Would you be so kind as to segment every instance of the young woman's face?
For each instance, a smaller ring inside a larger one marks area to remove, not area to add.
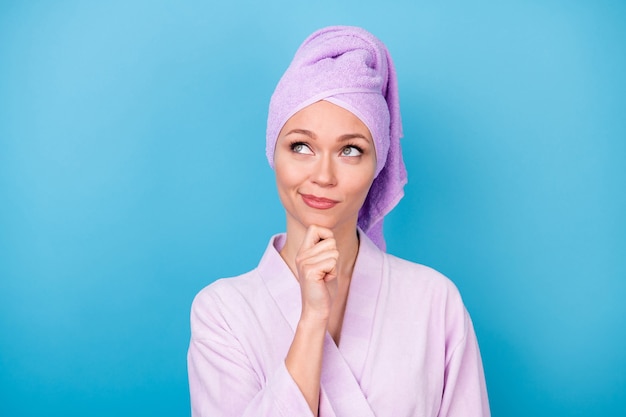
[[[311,224],[327,227],[336,231],[355,229],[359,211],[364,202],[374,178],[376,167],[376,155],[373,140],[368,128],[352,113],[336,105],[326,101],[319,101],[299,111],[286,122],[279,134],[275,150],[274,160],[277,185],[279,196],[286,211],[288,229],[299,227],[307,228]]]

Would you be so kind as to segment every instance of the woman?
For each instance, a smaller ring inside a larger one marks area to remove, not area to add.
[[[192,335],[188,361],[193,416],[318,416],[322,417],[425,416],[488,416],[489,410],[481,360],[472,325],[455,285],[432,269],[387,255],[382,230],[383,218],[402,198],[406,175],[399,142],[402,135],[396,76],[388,51],[380,41],[361,28],[331,27],[315,32],[302,44],[271,98],[265,150],[275,173],[278,192],[286,213],[286,233],[273,236],[258,267],[245,275],[217,281],[201,291],[193,302],[191,320]]]

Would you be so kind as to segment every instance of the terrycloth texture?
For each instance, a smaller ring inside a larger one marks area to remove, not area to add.
[[[266,152],[269,163],[274,168],[273,160],[276,141],[283,126],[290,117],[303,108],[320,100],[326,100],[344,108],[357,116],[369,129],[375,143],[377,162],[376,177],[359,215],[358,226],[384,251],[383,217],[391,211],[403,196],[403,188],[408,180],[400,145],[402,129],[396,73],[389,52],[383,43],[367,31],[358,27],[336,26],[322,29],[309,36],[300,47],[289,67],[279,82],[270,102],[266,140]]]
[[[432,269],[396,258],[381,251],[366,236],[362,236],[348,296],[339,345],[326,332],[323,350],[319,412],[320,417],[489,417],[489,403],[479,349],[471,320],[457,289],[452,282]],[[272,239],[257,268],[239,277],[219,280],[202,290],[193,301],[191,317],[191,340],[188,353],[189,384],[193,417],[296,417],[313,416],[304,397],[285,366],[285,358],[293,340],[301,313],[301,296],[298,281],[280,255],[286,236],[282,234]]]

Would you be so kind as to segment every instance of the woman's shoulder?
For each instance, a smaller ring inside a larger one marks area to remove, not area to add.
[[[256,268],[252,270],[237,276],[222,278],[218,279],[201,289],[194,298],[192,304],[192,316],[197,315],[222,315],[236,305],[241,305],[241,302],[251,297],[259,292],[261,286],[263,285]]]
[[[445,275],[432,267],[416,262],[412,261],[387,253],[386,254],[387,261],[391,272],[399,273],[399,277],[404,277],[408,279],[417,279],[436,282],[445,285],[453,284],[451,280]]]
[[[388,263],[388,278],[385,290],[388,299],[403,306],[405,312],[412,312],[416,316],[424,316],[436,320],[440,320],[447,334],[454,335],[451,340],[462,340],[471,326],[469,316],[460,292],[455,283],[444,274],[431,267],[387,254]],[[425,308],[429,313],[423,312]]]
[[[288,286],[282,282],[291,283],[287,278],[290,272],[276,248],[276,244],[285,236],[280,234],[272,237],[257,267],[243,274],[226,278],[220,278],[205,287],[197,293],[192,304],[192,317],[216,317],[231,320],[245,320],[246,315],[253,315],[257,312],[265,309],[267,305],[271,303],[271,291],[272,285]]]
[[[239,275],[219,278],[207,285],[198,292],[195,299],[202,299],[206,298],[215,299],[220,299],[240,296],[248,293],[252,293],[258,289],[258,287],[262,285],[257,268],[256,268]]]
[[[459,290],[453,281],[441,272],[429,266],[398,257],[390,254],[386,254],[388,266],[389,275],[392,285],[404,288],[409,288],[414,291],[436,293],[461,300]]]

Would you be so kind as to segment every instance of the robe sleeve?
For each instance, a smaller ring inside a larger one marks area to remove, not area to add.
[[[257,374],[253,361],[245,352],[222,312],[220,306],[221,300],[209,291],[204,290],[196,298],[192,306],[191,319],[191,338],[188,354],[188,370],[192,417],[263,417],[268,416],[301,417],[311,417],[312,414],[304,397],[282,361],[266,378]]]
[[[482,362],[476,337],[470,317],[465,308],[461,305],[457,328],[461,337],[451,348],[450,353],[446,355],[446,363],[444,379],[444,387],[441,406],[438,417],[490,417],[490,411]]]

